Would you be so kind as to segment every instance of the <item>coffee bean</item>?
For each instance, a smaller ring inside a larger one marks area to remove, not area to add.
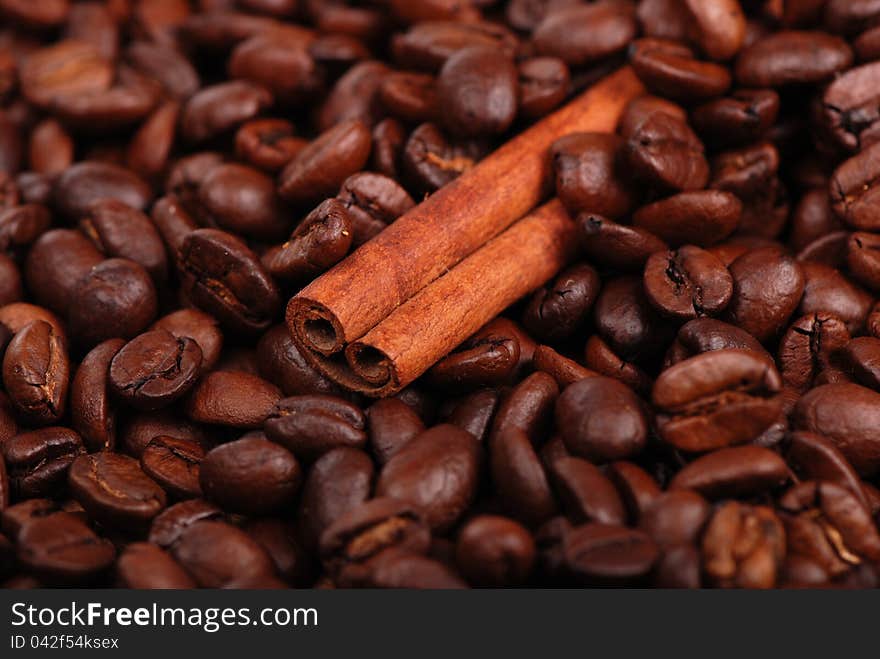
[[[171,313],[159,319],[152,325],[151,330],[165,330],[175,336],[178,340],[190,338],[198,344],[202,354],[202,361],[201,370],[206,371],[211,370],[216,364],[219,359],[223,345],[223,335],[216,320],[211,316],[196,309],[182,309]]]
[[[700,494],[689,489],[679,489],[658,494],[645,510],[639,520],[639,528],[647,533],[661,547],[665,550],[671,547],[698,542],[701,533],[712,511],[711,504]]]
[[[718,586],[749,588],[771,588],[775,586],[785,549],[786,534],[781,522],[771,509],[761,506],[749,506],[732,501],[723,504],[716,510],[703,535],[702,544],[703,566],[708,577]]]
[[[358,246],[371,238],[412,208],[416,204],[408,193],[396,182],[387,176],[368,172],[361,172],[348,177],[342,184],[337,199],[345,205],[352,222],[352,246]]]
[[[710,101],[695,108],[691,116],[694,128],[705,142],[718,146],[728,146],[743,145],[755,142],[761,139],[776,121],[780,106],[780,96],[771,89],[741,89],[733,92],[730,96]]]
[[[475,142],[451,143],[435,123],[424,123],[411,132],[404,146],[401,156],[401,168],[413,187],[421,191],[429,193],[442,187],[473,167],[481,154],[481,149]]]
[[[60,419],[66,408],[70,366],[65,338],[57,333],[49,323],[41,320],[35,320],[17,332],[6,349],[3,361],[3,381],[5,389],[17,411],[33,424],[48,425]]]
[[[676,447],[688,451],[704,451],[749,441],[755,438],[775,420],[781,409],[781,401],[775,395],[781,387],[781,379],[775,368],[761,355],[743,349],[722,349],[703,353],[678,363],[664,371],[655,382],[652,393],[652,403],[662,411],[657,419],[661,436]]]
[[[646,295],[651,303],[663,314],[678,319],[689,320],[704,315],[715,315],[724,309],[730,301],[733,291],[733,280],[726,267],[713,255],[695,246],[686,245],[674,251],[656,253],[649,258],[646,264],[643,281]]]
[[[642,122],[630,136],[625,146],[625,158],[634,175],[646,183],[671,192],[697,190],[705,186],[709,176],[709,167],[705,157],[703,145],[684,121],[662,112],[655,112]]]
[[[588,5],[576,5],[549,12],[536,27],[533,34],[534,44],[540,54],[559,57],[572,66],[582,66],[596,61],[623,50],[628,42],[635,36],[636,28],[634,13],[628,4],[602,1]]]
[[[761,38],[743,50],[737,59],[735,71],[738,82],[744,86],[767,87],[818,82],[830,79],[835,74],[849,67],[853,60],[852,50],[842,39],[822,32],[784,31]]]
[[[456,547],[456,563],[466,578],[472,583],[479,586],[494,587],[511,586],[524,583],[530,574],[536,557],[535,543],[530,533],[515,521],[500,516],[484,515],[473,518],[464,526],[459,534]]]
[[[490,449],[490,466],[492,477],[499,497],[513,516],[531,525],[536,525],[550,518],[556,511],[556,504],[543,468],[525,432],[518,428],[512,427],[493,438]]]
[[[194,588],[196,584],[183,568],[166,552],[156,545],[144,542],[139,542],[128,545],[118,558],[116,567],[117,579],[121,587],[143,589],[187,589]]]
[[[595,466],[586,460],[575,457],[562,457],[553,462],[549,470],[552,474],[552,480],[563,507],[569,511],[569,518],[576,522],[597,522],[607,524],[624,524],[626,515],[624,505],[611,481]]]
[[[208,452],[201,461],[199,472],[199,483],[207,498],[232,511],[254,515],[265,514],[278,510],[291,503],[299,488],[302,480],[302,473],[296,458],[281,446],[263,439],[247,439],[243,438],[217,447]]]
[[[361,448],[366,444],[365,421],[363,413],[358,407],[340,398],[322,395],[290,397],[280,400],[268,414],[263,427],[268,437],[304,459],[312,460],[329,450],[342,446]]]
[[[523,60],[518,63],[519,112],[523,115],[530,118],[536,118],[548,114],[563,102],[569,91],[570,83],[570,73],[568,67],[562,59],[554,57],[534,57]]]
[[[78,220],[88,214],[93,203],[103,199],[114,199],[136,210],[144,210],[152,196],[148,185],[130,170],[110,163],[94,161],[82,161],[65,170],[59,177],[54,185],[53,198],[55,206],[65,215],[72,219]]]
[[[81,436],[85,445],[90,452],[102,450],[113,450],[115,446],[117,425],[116,413],[109,398],[109,389],[108,385],[110,365],[114,357],[125,344],[123,339],[111,339],[98,345],[86,355],[77,370],[71,384],[70,395],[71,419],[74,427]]]
[[[369,442],[372,450],[381,464],[385,463],[416,437],[425,430],[424,424],[414,411],[398,399],[385,399],[375,402],[367,411],[367,419]],[[451,419],[451,423],[471,432],[478,439],[482,438],[475,433],[475,427],[469,424],[467,428]]]
[[[263,87],[244,81],[232,81],[203,88],[193,95],[184,106],[181,118],[181,132],[186,139],[193,142],[200,142],[219,135],[254,117],[272,103],[272,94]]]
[[[465,47],[477,45],[486,45],[510,54],[516,50],[517,39],[512,32],[503,26],[495,23],[480,21],[462,23],[444,20],[417,23],[404,33],[395,35],[392,40],[392,49],[395,61],[406,63],[410,68],[435,72],[439,70],[448,57]]]
[[[649,231],[638,227],[619,224],[601,216],[589,213],[583,213],[577,217],[577,223],[585,253],[597,263],[628,271],[641,270],[651,254],[668,248],[666,243]]]
[[[247,429],[258,429],[270,415],[281,396],[277,387],[257,376],[242,372],[224,371],[220,370],[210,373],[201,379],[192,392],[187,403],[187,414],[194,422],[213,424],[234,428]]]
[[[148,540],[152,543],[158,545],[164,549],[168,549],[175,545],[187,528],[199,521],[206,520],[223,520],[223,514],[220,509],[203,499],[190,499],[170,506],[155,517],[151,525]]]
[[[563,555],[566,568],[580,581],[591,584],[622,584],[633,583],[648,574],[656,561],[659,553],[656,544],[643,532],[621,526],[595,523],[590,523],[573,529],[565,538],[563,545]]]
[[[679,489],[694,490],[711,499],[756,495],[779,487],[789,480],[789,471],[785,462],[777,453],[759,446],[741,446],[743,447],[724,448],[698,458],[679,471],[669,485],[670,490]]]
[[[842,348],[849,342],[850,334],[845,325],[839,318],[830,314],[818,313],[801,317],[792,324],[781,339],[777,361],[784,386],[802,393],[813,386],[824,371],[833,367],[834,353]]]
[[[260,375],[280,388],[283,393],[288,396],[311,394],[321,394],[338,395],[342,392],[338,385],[319,373],[308,363],[294,344],[285,325],[281,324],[273,327],[263,335],[257,345],[257,356]]]
[[[48,427],[43,429],[18,434],[6,440],[2,446],[2,453],[6,468],[11,493],[18,499],[37,497],[54,496],[65,492],[68,470],[75,459],[84,452],[83,441],[76,432],[62,427]]]
[[[716,244],[733,233],[740,222],[743,206],[736,196],[727,192],[711,190],[680,193],[641,207],[633,216],[634,228],[640,228],[654,235],[659,239],[673,246],[690,244],[705,247]]]
[[[140,457],[140,463],[144,473],[153,479],[170,495],[178,499],[197,498],[202,496],[199,480],[200,463],[206,453],[199,444],[191,440],[181,439],[165,436],[156,436],[149,442]]]
[[[166,505],[166,494],[160,486],[142,471],[135,459],[118,454],[101,452],[90,455],[82,455],[75,459],[69,468],[68,479],[72,495],[86,510],[90,516],[107,525],[124,529],[142,529],[148,527],[150,522]]]
[[[556,179],[555,183],[557,194],[570,213],[588,212],[602,215],[611,219],[618,219],[627,214],[634,204],[634,194],[631,184],[617,172],[617,161],[623,150],[623,138],[605,133],[573,133],[554,141],[551,151]]]
[[[691,49],[678,41],[659,38],[644,38],[633,42],[630,48],[630,61],[633,69],[649,90],[653,93],[679,101],[703,101],[723,95],[731,85],[731,75],[727,69],[717,64],[698,60]]]
[[[17,539],[17,557],[22,565],[48,582],[69,585],[83,585],[93,581],[111,566],[116,556],[116,552],[111,542],[98,536],[84,523],[73,515],[64,513],[32,521],[23,528]]]

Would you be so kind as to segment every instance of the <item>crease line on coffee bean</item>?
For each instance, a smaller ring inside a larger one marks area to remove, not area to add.
[[[314,367],[344,387],[376,398],[395,394],[512,303],[549,280],[572,259],[576,245],[574,225],[559,200],[552,200],[530,213],[547,197],[552,181],[549,148],[556,139],[574,132],[613,132],[627,103],[645,91],[629,67],[624,67],[592,86],[571,102],[511,140],[446,187],[437,191],[339,264],[307,286],[289,301],[286,318],[294,342]]]

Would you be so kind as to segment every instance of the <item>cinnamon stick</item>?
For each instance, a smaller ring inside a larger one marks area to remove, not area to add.
[[[627,102],[644,91],[630,67],[624,67],[502,146],[463,175],[428,198],[304,289],[288,304],[287,321],[296,343],[304,352],[328,356],[342,351],[348,343],[360,338],[420,290],[538,205],[547,196],[551,182],[550,144],[563,135],[580,131],[613,131]]]

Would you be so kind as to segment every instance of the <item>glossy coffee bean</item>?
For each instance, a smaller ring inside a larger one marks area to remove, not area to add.
[[[785,462],[777,453],[759,446],[742,446],[717,450],[709,454],[698,458],[679,471],[669,485],[670,489],[694,490],[711,499],[756,495],[767,491],[771,491],[785,484],[789,478],[789,471]]]
[[[3,361],[3,385],[15,409],[27,420],[37,425],[47,425],[55,422],[62,417],[66,408],[70,374],[70,367],[66,342],[49,323],[42,320],[35,320],[16,333],[6,349]]]
[[[121,587],[143,589],[190,589],[196,586],[195,582],[183,568],[165,551],[156,545],[144,542],[139,542],[128,545],[118,558],[116,568],[117,580]]]
[[[71,384],[70,395],[71,421],[74,427],[81,436],[85,445],[90,452],[115,449],[117,425],[116,412],[110,398],[109,376],[110,366],[114,357],[125,344],[124,339],[111,339],[98,345],[85,356],[77,369]]]
[[[657,559],[659,552],[655,543],[643,532],[621,526],[592,523],[575,528],[565,538],[563,545],[563,553],[565,565],[575,578],[587,584],[624,584],[636,582],[649,573]]]
[[[539,54],[558,56],[571,66],[582,66],[601,59],[622,50],[635,34],[636,26],[634,13],[628,4],[603,1],[589,5],[576,5],[549,12],[535,28],[533,39]]]
[[[756,87],[770,87],[794,84],[819,82],[829,79],[835,74],[849,67],[853,60],[853,52],[843,39],[821,32],[783,31],[760,39],[741,52],[736,63],[736,78],[741,85]]]
[[[35,520],[24,527],[17,539],[17,558],[22,565],[48,582],[66,585],[85,585],[97,579],[113,564],[116,554],[113,544],[95,533],[83,521],[67,513]]]
[[[523,325],[532,335],[549,342],[564,340],[575,334],[584,324],[599,292],[600,282],[599,276],[594,268],[586,264],[578,264],[564,271],[548,286],[533,294],[524,314]]]
[[[77,433],[69,429],[61,427],[49,427],[22,433],[9,438],[2,445],[3,460],[5,464],[9,490],[17,499],[62,495],[66,491],[67,473],[73,461],[84,452],[83,441]]]
[[[177,340],[191,338],[199,347],[202,354],[201,370],[206,371],[212,369],[219,360],[224,340],[223,334],[218,325],[217,321],[211,316],[196,309],[187,308],[179,310],[162,317],[152,325],[151,330],[164,330],[171,333]]]
[[[321,395],[307,395],[281,399],[268,414],[263,427],[268,437],[304,459],[314,459],[329,450],[343,446],[362,449],[367,439],[364,414],[358,407],[340,398]]]
[[[644,281],[645,293],[649,300],[662,314],[681,320],[690,320],[702,315],[715,315],[721,312],[729,303],[733,293],[733,279],[724,264],[714,256],[698,247],[686,245],[676,250],[652,255],[645,264]]]
[[[169,495],[179,499],[198,498],[203,496],[199,481],[200,464],[206,452],[197,442],[160,435],[152,439],[147,445],[140,457],[141,467],[146,474],[157,482]]]
[[[633,214],[633,228],[646,231],[672,246],[691,245],[706,247],[716,244],[731,235],[737,228],[741,219],[743,208],[742,204],[736,196],[728,192],[713,190],[701,190],[680,193],[641,207]]]
[[[245,372],[223,371],[215,371],[203,377],[193,390],[187,402],[186,408],[189,418],[198,423],[204,423],[242,429],[258,429],[270,415],[281,397],[280,391],[272,384],[256,376]]]
[[[252,118],[272,103],[272,95],[268,90],[246,81],[232,81],[201,89],[188,100],[183,109],[181,120],[181,132],[186,139],[193,142],[200,142],[221,134]]]
[[[705,158],[703,146],[699,139],[684,122],[667,114],[658,112],[651,115],[637,127],[628,139],[625,149],[625,158],[635,176],[648,184],[670,192],[702,189],[708,180],[709,167]]]
[[[535,543],[530,533],[515,521],[499,516],[484,515],[476,517],[465,524],[459,535],[456,546],[456,563],[468,581],[478,586],[501,587],[522,584],[530,575],[536,556]]]
[[[605,133],[573,133],[556,140],[551,148],[556,179],[555,184],[557,194],[570,213],[588,212],[600,214],[611,219],[617,219],[625,215],[633,206],[634,194],[630,183],[617,170],[618,158],[623,149],[623,140],[619,136]]]

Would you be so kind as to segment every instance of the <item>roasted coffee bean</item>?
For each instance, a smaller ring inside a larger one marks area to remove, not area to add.
[[[367,439],[364,414],[357,406],[342,399],[324,395],[306,395],[281,399],[268,413],[263,427],[268,437],[304,459],[314,459],[327,451],[337,447],[363,448]]]
[[[274,182],[269,176],[256,169],[238,164],[226,164],[213,168],[202,180],[198,189],[199,211],[220,228],[245,237],[266,241],[279,239],[291,229],[288,214],[276,194]]]
[[[644,94],[630,101],[626,106],[618,122],[617,131],[625,140],[629,139],[636,130],[648,117],[656,112],[662,112],[682,121],[686,122],[688,118],[687,111],[679,105],[662,97]]]
[[[880,215],[877,214],[874,200],[878,190],[875,184],[876,172],[880,167],[880,144],[872,144],[841,164],[834,172],[829,188],[832,207],[835,213],[846,225],[855,230],[876,231],[880,226]]]
[[[633,69],[649,90],[653,93],[679,101],[703,101],[723,95],[731,85],[731,76],[729,70],[717,64],[698,60],[691,49],[678,41],[658,38],[644,38],[633,42],[630,48],[630,59]]]
[[[68,326],[75,341],[83,346],[90,347],[112,338],[132,338],[144,330],[155,319],[158,304],[156,287],[146,270],[134,261],[121,258],[112,258],[98,264],[80,279],[73,291],[68,312]],[[94,321],[98,318],[102,319],[100,323]]]
[[[814,386],[823,371],[833,367],[833,361],[836,351],[841,349],[849,342],[850,334],[843,322],[834,315],[823,313],[817,313],[801,317],[790,326],[780,341],[777,360],[783,385],[801,393]]]
[[[257,515],[271,513],[291,503],[301,484],[302,473],[296,458],[283,447],[263,439],[250,439],[244,438],[217,447],[208,452],[201,461],[199,472],[199,483],[207,498],[228,510],[245,514]]]
[[[839,76],[827,87],[822,98],[823,111],[822,116],[824,127],[839,146],[854,152],[871,145],[878,140],[880,115],[876,106],[876,90],[877,82],[880,77],[880,64],[870,63],[850,70]]]
[[[565,536],[563,543],[563,554],[565,567],[577,579],[585,583],[598,585],[629,584],[636,582],[650,572],[659,555],[658,548],[648,535],[638,530],[615,525],[590,523],[575,528]]]
[[[645,293],[649,301],[663,314],[679,320],[690,320],[699,316],[718,314],[728,305],[733,293],[733,280],[727,268],[715,256],[695,246],[687,245],[674,251],[654,253],[647,261],[643,278]]]
[[[375,468],[367,454],[359,450],[347,447],[339,447],[326,453],[315,462],[309,470],[303,485],[299,511],[299,525],[308,549],[316,549],[323,532],[345,513],[358,507],[370,498]]]
[[[36,239],[28,253],[23,272],[26,285],[39,303],[60,314],[65,314],[71,303],[71,298],[79,280],[89,273],[91,269],[102,261],[102,255],[80,232],[66,229],[55,229],[43,233]]]
[[[717,509],[708,524],[702,540],[703,569],[714,584],[723,587],[756,588],[772,588],[776,585],[785,549],[786,535],[782,523],[770,508],[762,506],[749,506],[732,501],[723,504]]]
[[[556,504],[543,467],[530,442],[527,434],[519,428],[511,427],[493,438],[490,449],[490,467],[493,481],[499,497],[511,515],[531,525],[537,525],[553,516],[556,511]]]
[[[711,499],[756,495],[780,487],[789,480],[789,471],[785,462],[777,453],[759,446],[742,446],[722,449],[698,458],[681,469],[669,484],[671,490],[677,489],[694,490]]]
[[[399,399],[381,399],[369,407],[366,414],[368,429],[369,445],[381,464],[385,463],[417,436],[425,430],[424,423],[412,409]],[[469,431],[478,439],[482,439],[482,432],[474,425],[457,423],[451,417],[450,422]],[[484,424],[480,424],[483,429],[489,424],[487,420]],[[494,405],[490,408],[494,411]]]
[[[113,450],[115,446],[117,425],[116,413],[109,397],[109,373],[111,361],[125,344],[123,339],[111,339],[98,345],[85,356],[79,366],[71,383],[70,396],[71,419],[74,427],[81,436],[85,445],[90,452],[102,450]]]
[[[711,0],[707,2],[699,0],[685,0],[685,5],[694,22],[695,39],[706,54],[711,58],[717,60],[727,60],[736,54],[744,43],[746,34],[746,18],[738,0]]]
[[[376,496],[387,496],[411,502],[422,510],[429,525],[435,529],[447,529],[460,517],[475,496],[479,461],[479,447],[474,436],[452,425],[440,425],[428,430],[411,441],[385,464],[380,473],[376,486]]]
[[[855,232],[848,236],[846,247],[847,251],[846,262],[853,277],[874,291],[880,289],[880,241],[875,234],[864,232]]]
[[[734,282],[734,293],[725,315],[729,321],[748,332],[762,342],[776,337],[800,302],[805,286],[805,275],[802,267],[789,256],[772,247],[753,249],[738,258],[729,266]],[[772,288],[768,286],[768,282],[773,282]]]
[[[383,76],[378,92],[378,97],[383,107],[392,115],[402,120],[414,123],[419,123],[436,119],[438,106],[436,81],[433,75],[415,72],[392,72]]]
[[[641,207],[633,215],[633,228],[644,230],[673,246],[690,244],[705,247],[716,244],[731,235],[739,225],[743,208],[742,204],[736,196],[730,193],[716,190],[700,190],[702,191],[683,192]]]
[[[286,396],[309,394],[322,394],[337,395],[341,393],[339,386],[315,370],[305,359],[292,341],[286,325],[281,324],[273,327],[264,334],[257,344],[257,356],[260,375],[280,388]]]
[[[595,269],[586,264],[578,264],[567,269],[554,280],[551,286],[546,287],[535,293],[527,306],[523,319],[523,325],[533,336],[552,342],[563,340],[575,334],[584,324],[599,292],[600,282],[599,276]]]
[[[425,553],[429,548],[431,537],[430,530],[417,508],[411,503],[390,498],[374,498],[343,514],[321,534],[319,550],[322,561],[332,574],[348,566],[361,566],[386,549],[393,548],[416,553]]]
[[[469,432],[482,443],[487,439],[494,414],[499,404],[499,396],[496,391],[489,389],[483,389],[470,394],[456,404],[447,418],[446,421]]]
[[[160,513],[151,524],[148,541],[165,549],[169,549],[176,543],[187,528],[199,521],[206,520],[223,520],[223,513],[219,508],[202,499],[190,499],[170,506]]]
[[[247,583],[250,579],[266,578],[274,575],[274,567],[268,553],[243,531],[232,525],[221,521],[201,520],[193,523],[183,530],[171,549],[173,556],[201,587],[206,588],[232,587],[237,582]]]
[[[495,48],[484,46],[475,46],[460,50],[446,60],[437,78],[437,102],[445,109],[438,118],[451,133],[466,137],[503,133],[511,124],[517,113],[517,72],[511,58]]]
[[[53,193],[54,204],[62,213],[72,219],[77,220],[87,215],[93,203],[102,199],[115,199],[137,210],[144,210],[151,198],[151,193],[147,184],[131,171],[120,166],[105,162],[93,161],[82,161],[65,170],[56,181]]]
[[[413,207],[415,203],[408,193],[395,181],[383,175],[367,172],[361,172],[347,178],[341,186],[337,199],[344,204],[348,211],[352,222],[352,245],[356,247],[370,239]]]
[[[858,337],[851,340],[839,350],[839,358],[845,368],[854,378],[859,383],[876,390],[880,387],[880,363],[878,359],[880,355],[880,339],[872,337]]]
[[[457,22],[449,20],[438,20],[416,23],[406,33],[395,35],[392,39],[392,48],[394,59],[412,68],[434,72],[439,70],[449,56],[465,47],[476,45],[485,45],[493,47],[512,55],[517,45],[517,37],[503,26],[493,23],[480,21],[466,22]]]
[[[572,133],[554,142],[551,151],[556,178],[555,188],[560,199],[572,215],[582,212],[596,213],[612,219],[618,219],[628,213],[634,202],[634,195],[631,184],[616,171],[618,156],[622,152],[623,140],[619,136],[603,133]]]
[[[370,153],[371,139],[369,128],[362,122],[355,118],[338,124],[327,130],[306,147],[299,151],[280,173],[278,192],[284,199],[294,204],[301,205],[307,204],[335,194],[342,183],[351,175],[359,171],[366,163]]]
[[[236,133],[235,140],[236,154],[243,160],[264,171],[272,173],[276,172],[289,162],[298,152],[308,144],[307,140],[295,136],[293,125],[285,119],[275,118],[253,119],[242,125]]]
[[[641,270],[651,254],[667,249],[666,243],[648,230],[616,223],[604,217],[589,213],[583,213],[576,218],[583,247],[586,254],[597,263],[626,271]]]
[[[607,280],[594,306],[594,320],[597,332],[622,359],[637,361],[655,353],[659,346],[665,342],[670,330],[647,300],[641,278],[626,276]]]
[[[203,88],[193,95],[184,106],[181,117],[181,132],[184,138],[193,142],[200,142],[219,135],[254,117],[272,103],[272,94],[261,86],[245,81],[232,81]]]
[[[463,527],[459,534],[456,546],[456,564],[468,581],[478,586],[493,587],[513,586],[524,583],[530,574],[536,558],[536,549],[534,541],[530,533],[518,523],[505,517],[490,515],[482,515],[469,520]]]
[[[660,434],[664,440],[682,450],[700,452],[753,440],[773,423],[781,410],[781,400],[775,396],[781,388],[781,379],[777,371],[767,359],[751,351],[739,349],[724,349],[706,352],[678,363],[661,373],[653,387],[652,402],[661,411],[657,418]]]
[[[624,149],[625,158],[634,175],[646,183],[665,191],[672,192],[701,189],[709,179],[709,165],[705,158],[703,145],[684,121],[662,112],[655,112],[646,118],[629,137]]]
[[[357,120],[370,127],[385,115],[380,109],[379,90],[389,70],[383,62],[372,60],[356,63],[338,79],[317,112],[316,123],[318,129],[325,131],[343,122]]]
[[[568,517],[576,522],[596,522],[608,524],[624,524],[626,515],[624,505],[614,485],[596,466],[586,460],[575,457],[561,457],[552,462],[549,469],[552,475],[552,482],[563,506],[568,512]]]
[[[856,384],[843,383],[818,386],[802,396],[795,407],[793,414],[793,423],[796,428],[813,432],[825,436],[837,446],[859,474],[866,476],[875,473],[880,466],[880,438],[875,420],[880,394]]]
[[[262,264],[273,277],[286,281],[295,282],[307,281],[322,273],[344,258],[352,245],[354,234],[354,217],[342,201],[335,199],[327,199],[306,216],[286,242],[281,245],[269,249],[262,255]]]
[[[80,455],[70,466],[68,477],[71,494],[85,509],[91,517],[111,527],[134,530],[147,528],[151,520],[166,506],[166,494],[158,484],[143,472],[137,461],[130,457],[108,452],[101,452],[91,455]]]
[[[196,587],[194,580],[189,575],[168,553],[156,545],[145,542],[139,542],[128,545],[119,557],[116,566],[116,574],[119,585],[124,588],[149,589],[188,589]]]
[[[66,409],[70,372],[66,341],[48,322],[35,320],[17,332],[6,349],[3,361],[3,385],[15,409],[27,420],[38,425],[48,425],[60,419]]]
[[[500,403],[493,421],[490,440],[494,442],[494,438],[512,428],[523,430],[533,442],[541,441],[548,432],[554,404],[559,392],[556,382],[548,374],[538,372],[526,378],[509,393]]]
[[[150,330],[164,330],[169,332],[178,339],[190,338],[197,343],[202,353],[202,370],[207,371],[213,369],[219,359],[223,345],[223,335],[216,320],[211,316],[196,309],[182,309],[171,313],[161,318],[154,323]]]
[[[562,59],[555,57],[534,57],[518,62],[519,111],[524,117],[535,118],[544,116],[553,110],[564,101],[568,93],[571,82],[569,69]]]
[[[423,192],[429,193],[442,187],[473,167],[480,155],[480,148],[474,143],[452,144],[434,123],[424,123],[411,132],[404,146],[401,156],[401,168],[414,187]]]
[[[823,436],[811,432],[798,431],[790,433],[788,446],[785,456],[787,462],[801,480],[817,480],[833,482],[847,489],[867,506],[868,504],[866,492],[858,475],[837,446],[831,441]]]
[[[180,248],[178,259],[184,289],[195,304],[215,317],[226,327],[238,333],[253,333],[266,329],[271,323],[280,305],[279,293],[275,284],[263,269],[254,253],[238,238],[226,232],[212,229],[200,229],[186,235]]]
[[[203,496],[199,481],[200,464],[206,453],[199,444],[191,440],[181,439],[165,436],[157,436],[149,442],[140,457],[141,467],[146,474],[153,479],[170,495],[178,499],[197,498]]]
[[[311,573],[310,556],[306,554],[296,536],[296,530],[293,524],[274,518],[250,519],[243,527],[250,537],[256,541],[269,555],[279,576],[287,582],[284,587],[291,585],[295,586],[307,583]]]
[[[730,96],[710,101],[694,109],[691,116],[694,128],[704,141],[715,146],[731,146],[749,144],[761,139],[775,122],[779,111],[780,103],[779,95],[773,89],[759,90],[742,89],[734,91]]]
[[[836,269],[820,263],[806,262],[801,265],[805,280],[804,292],[799,305],[799,312],[806,314],[820,312],[830,313],[841,319],[852,334],[861,332],[873,301],[871,296],[865,291],[851,282]]]
[[[519,364],[521,352],[521,347],[518,338],[510,332],[487,326],[462,345],[454,352],[433,366],[429,372],[429,378],[440,387],[459,390],[504,384],[512,378]]]
[[[116,552],[111,542],[98,536],[83,521],[72,515],[64,513],[31,521],[21,531],[17,539],[17,558],[23,566],[49,583],[57,583],[67,585],[85,585],[101,576],[114,563]]]
[[[198,423],[204,423],[242,429],[256,429],[261,427],[263,423],[272,413],[282,395],[276,386],[250,373],[218,370],[208,374],[201,379],[193,390],[187,402],[186,408],[189,418]]]
[[[186,421],[170,410],[166,410],[161,412],[137,413],[125,416],[118,433],[118,445],[121,450],[135,458],[139,458],[150,441],[156,436],[165,435],[180,439],[187,439],[195,441],[202,445],[206,445],[203,431],[198,427]]]
[[[735,69],[737,81],[744,86],[759,87],[773,87],[794,84],[815,83],[827,80],[850,66],[853,60],[852,50],[843,39],[821,32],[783,31],[762,38],[745,48],[738,57]]]
[[[604,0],[590,5],[576,5],[549,12],[535,28],[533,35],[534,44],[539,54],[559,57],[572,66],[581,66],[592,63],[622,51],[635,35],[637,27],[632,7],[625,3]]]
[[[564,356],[547,346],[541,345],[535,350],[532,361],[535,370],[546,373],[552,377],[560,388],[562,388],[586,378],[595,377],[598,373],[583,366],[574,360]]]
[[[6,440],[1,447],[12,494],[18,499],[53,496],[65,493],[68,470],[75,459],[84,452],[82,438],[75,432],[63,427],[49,427],[19,434]]]
[[[593,377],[572,384],[563,391],[556,404],[556,421],[567,449],[574,454],[595,461],[617,460],[638,454],[646,445],[648,433],[648,423],[642,403],[629,387],[614,379],[605,377]]]
[[[654,541],[665,550],[679,545],[696,543],[712,511],[710,503],[700,494],[687,488],[659,493],[644,511],[639,520],[639,528],[649,534]]]
[[[190,338],[178,338],[164,330],[154,330],[142,334],[125,344],[112,359],[109,370],[109,383],[114,393],[128,404],[140,410],[155,410],[166,406],[185,395],[194,384],[201,372],[202,354],[198,344]]]
[[[23,290],[21,274],[18,267],[14,261],[3,254],[0,254],[0,305],[4,305],[19,301],[23,298]]]

